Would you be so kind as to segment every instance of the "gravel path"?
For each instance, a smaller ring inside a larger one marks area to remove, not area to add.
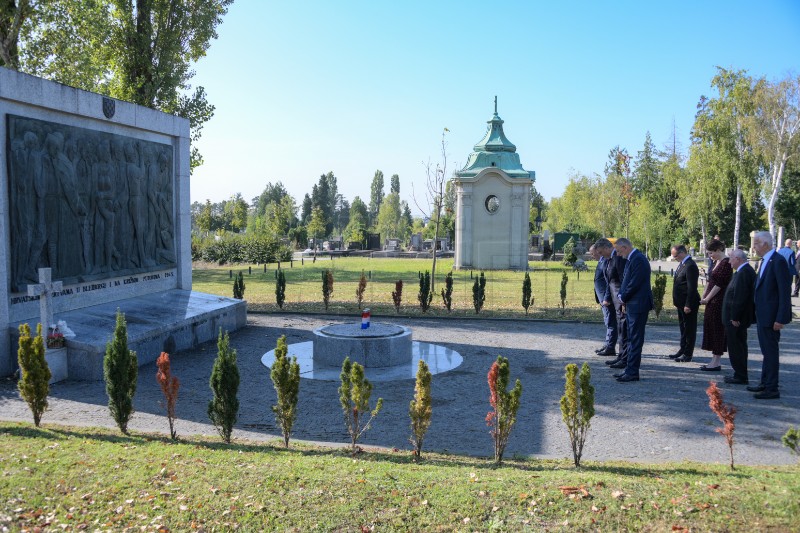
[[[593,355],[605,330],[600,323],[564,323],[490,320],[400,319],[395,322],[413,328],[414,339],[449,346],[465,358],[460,368],[432,377],[433,420],[425,442],[425,449],[492,457],[493,447],[484,419],[489,408],[486,373],[498,354],[510,359],[512,379],[520,378],[523,388],[521,408],[506,453],[545,458],[572,457],[558,404],[564,388],[564,365],[589,361],[596,390],[596,413],[584,452],[585,460],[621,459],[642,462],[695,461],[727,463],[728,451],[724,438],[713,431],[721,424],[709,408],[705,389],[710,378],[719,382],[730,370],[725,359],[722,373],[699,372],[698,367],[710,359],[698,347],[694,363],[678,364],[665,357],[677,350],[677,326],[648,325],[640,382],[617,384],[601,357]],[[792,324],[784,330],[781,342],[781,400],[757,400],[741,386],[721,384],[726,400],[737,406],[735,451],[737,464],[790,464],[797,461],[781,443],[781,437],[791,424],[800,425],[800,326]],[[311,340],[313,328],[343,321],[338,317],[279,314],[249,314],[247,327],[231,335],[231,345],[237,349],[241,376],[240,416],[233,436],[268,440],[278,434],[270,407],[275,397],[267,369],[260,364],[261,355],[275,347],[277,337],[286,333],[289,344]],[[173,373],[182,381],[177,408],[179,435],[216,434],[205,413],[211,394],[207,383],[216,353],[215,342],[172,356]],[[341,444],[348,441],[336,393],[339,383],[302,379],[299,409],[293,439]],[[108,413],[103,382],[66,382],[51,386],[50,409],[42,416],[45,423],[115,427]],[[364,444],[410,449],[408,407],[413,395],[413,380],[375,383],[372,399],[384,397],[384,409],[363,439]],[[129,427],[134,431],[168,432],[167,423],[160,405],[161,393],[155,380],[155,364],[141,366],[133,416]],[[10,378],[0,382],[0,419],[30,421],[30,414]],[[759,380],[761,360],[754,328],[750,328],[750,383]]]

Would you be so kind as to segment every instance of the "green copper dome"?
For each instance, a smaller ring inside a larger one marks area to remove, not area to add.
[[[516,146],[507,139],[503,130],[503,120],[497,115],[497,100],[495,96],[495,109],[493,117],[487,122],[488,127],[484,138],[474,146],[474,150],[470,155],[464,168],[457,173],[457,177],[471,177],[476,175],[486,168],[493,167],[503,170],[510,177],[534,180],[535,173],[524,170],[520,162],[519,156],[516,152]]]

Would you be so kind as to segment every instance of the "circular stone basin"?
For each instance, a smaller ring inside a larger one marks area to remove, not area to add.
[[[367,329],[362,329],[360,324],[334,324],[314,329],[313,359],[316,366],[341,368],[342,363],[347,356],[353,362],[357,362],[366,368],[380,368],[391,367],[410,363],[412,359],[412,333],[410,328],[399,325],[375,322]]]

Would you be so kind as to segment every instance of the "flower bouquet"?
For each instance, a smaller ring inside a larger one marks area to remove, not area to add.
[[[63,348],[65,345],[65,339],[63,333],[59,331],[58,326],[53,327],[49,328],[46,341],[47,348]]]

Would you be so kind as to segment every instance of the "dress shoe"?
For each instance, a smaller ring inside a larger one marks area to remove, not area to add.
[[[625,373],[624,371],[619,373],[613,374],[614,379],[615,378],[619,378],[625,375]]]
[[[741,384],[746,385],[748,384],[748,380],[741,379],[734,376],[725,376],[724,378],[724,382],[728,384]]]
[[[747,385],[746,390],[752,392],[762,392],[766,389],[765,388],[763,384],[760,384],[752,386],[748,386]]]
[[[610,365],[610,368],[615,369],[623,369],[627,367],[627,363],[623,361],[620,361],[620,362]]]
[[[616,359],[610,360],[605,361],[605,364],[608,365],[613,365],[619,363],[622,359],[621,360],[618,356]]]
[[[625,374],[618,378],[617,379],[618,382],[628,382],[639,381],[639,375],[636,376]]]
[[[682,351],[678,351],[677,353],[669,355],[669,358],[672,359],[677,359],[684,355]]]
[[[610,347],[598,352],[596,352],[598,356],[615,356],[616,354],[615,350],[614,349]]]
[[[712,367],[706,366],[708,365],[704,365],[700,367],[701,372],[702,371],[721,371],[721,366]]]
[[[677,362],[681,362],[679,363],[687,362],[691,362],[693,357],[694,356],[684,354],[674,360]]]
[[[755,399],[779,399],[781,394],[777,391],[768,391],[764,390],[753,395]]]

